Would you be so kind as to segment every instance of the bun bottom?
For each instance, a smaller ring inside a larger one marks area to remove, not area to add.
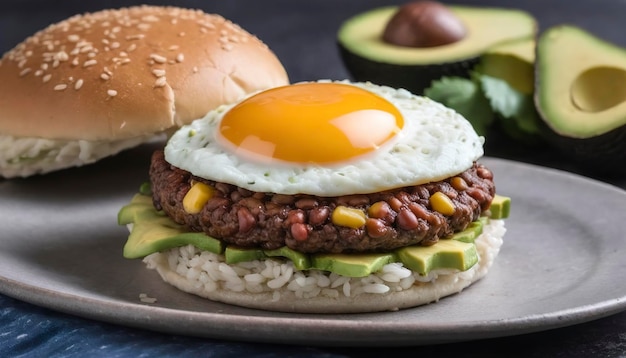
[[[490,220],[475,242],[480,261],[467,271],[437,270],[426,277],[413,273],[397,264],[386,265],[381,272],[362,278],[349,278],[316,270],[294,271],[292,264],[272,259],[232,265],[223,262],[223,256],[200,251],[192,246],[180,247],[147,256],[144,261],[150,269],[155,269],[164,281],[183,291],[215,301],[256,309],[297,313],[358,313],[396,310],[424,305],[461,291],[486,275],[499,251],[506,231],[503,220]]]
[[[154,141],[162,140],[166,137],[160,133],[127,139],[94,141],[80,140],[62,140],[28,137],[0,136],[0,176],[5,178],[26,177],[38,174],[44,174],[59,170],[91,164],[104,158],[109,157],[142,144]]]

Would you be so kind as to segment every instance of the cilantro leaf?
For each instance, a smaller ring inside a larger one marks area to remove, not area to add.
[[[494,118],[494,114],[487,99],[484,95],[479,85],[473,80],[459,77],[443,77],[432,82],[430,87],[424,90],[424,95],[446,106],[455,110],[462,115],[471,123],[478,134],[484,135]]]
[[[519,131],[532,134],[539,131],[538,123],[539,119],[535,109],[534,103],[531,95],[523,94],[512,87],[504,80],[486,75],[480,75],[478,78],[485,95],[489,101],[493,110],[502,117],[502,121],[511,121],[514,123],[508,123],[508,128],[517,128]]]

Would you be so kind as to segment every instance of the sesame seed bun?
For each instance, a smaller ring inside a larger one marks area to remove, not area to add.
[[[205,115],[208,111],[222,104],[235,101],[248,93],[289,83],[285,70],[274,54],[262,41],[221,16],[198,11],[173,7],[138,6],[75,16],[50,26],[30,37],[5,54],[0,61],[0,109],[0,136],[15,138],[36,138],[65,141],[111,141],[130,140],[161,132],[190,122]],[[4,171],[0,157],[0,176],[11,176]],[[31,174],[27,170],[16,175]]]

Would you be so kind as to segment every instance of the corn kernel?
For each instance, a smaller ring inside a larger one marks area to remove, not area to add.
[[[366,217],[364,212],[358,209],[341,206],[337,206],[332,213],[331,218],[333,224],[340,226],[348,227],[356,229],[362,227],[366,222]]]
[[[460,191],[468,189],[468,186],[466,181],[462,178],[457,176],[458,177],[453,177],[450,181],[450,183],[454,189]]]
[[[183,206],[185,211],[190,214],[194,214],[199,213],[207,202],[213,195],[215,189],[202,182],[194,182],[187,193],[183,199]]]
[[[455,211],[454,205],[450,198],[441,192],[436,192],[429,198],[430,206],[436,211],[444,215],[453,215]]]

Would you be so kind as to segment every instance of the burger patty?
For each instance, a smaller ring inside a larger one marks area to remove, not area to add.
[[[242,247],[273,249],[285,246],[303,253],[341,253],[386,251],[410,245],[432,245],[442,238],[464,229],[484,211],[488,209],[495,193],[492,172],[480,163],[474,163],[471,168],[446,180],[374,193],[329,197],[300,194],[288,195],[250,191],[233,185],[206,180],[195,176],[166,162],[163,151],[156,151],[152,157],[150,172],[154,205],[157,210],[161,210],[176,222],[195,232],[203,232],[226,243]],[[191,214],[185,211],[182,201],[194,182],[202,182],[214,188],[214,193],[199,213]],[[339,207],[360,211],[365,214],[364,224],[358,228],[349,227],[333,222],[333,212]],[[430,197],[437,192],[441,192],[450,199],[454,206],[453,213],[445,215],[432,207]]]

